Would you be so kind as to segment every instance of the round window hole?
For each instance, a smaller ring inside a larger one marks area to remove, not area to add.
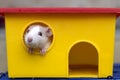
[[[45,23],[41,22],[32,22],[31,24],[27,25],[23,35],[23,39],[24,43],[28,49],[28,53],[32,53],[31,54],[35,52],[36,51],[40,53],[38,54],[45,55],[46,54],[51,47],[51,46],[53,42],[53,31],[51,27]]]

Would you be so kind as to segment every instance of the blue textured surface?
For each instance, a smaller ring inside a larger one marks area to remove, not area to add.
[[[22,78],[12,79],[8,78],[8,77],[7,73],[0,73],[0,80],[98,80],[98,79],[94,78],[73,78],[67,79],[63,79],[59,78],[61,79],[57,78],[53,78],[55,79],[49,78],[50,79],[46,78],[48,79],[43,78],[45,79],[41,78],[28,78],[26,79]],[[114,64],[113,77],[113,79],[108,79],[111,80],[120,80],[120,64]],[[99,78],[99,79],[100,80],[107,80],[105,79],[109,80],[106,78]]]

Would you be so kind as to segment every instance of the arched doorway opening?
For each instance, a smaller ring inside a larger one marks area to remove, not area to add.
[[[69,52],[69,76],[74,77],[98,77],[98,59],[99,55],[98,57],[98,52],[96,48],[93,44],[86,42],[79,42],[74,45],[72,47]]]

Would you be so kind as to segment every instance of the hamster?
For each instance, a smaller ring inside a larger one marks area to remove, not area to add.
[[[49,47],[50,47],[51,43],[50,36],[51,38],[53,34],[52,33],[51,29],[49,27],[45,27],[38,24],[36,24],[29,26],[29,27],[25,32],[24,37],[24,41],[28,48],[29,53],[33,53],[34,48],[36,48],[40,49],[40,54],[45,55],[46,52]]]

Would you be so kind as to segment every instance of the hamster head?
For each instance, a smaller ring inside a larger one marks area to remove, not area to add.
[[[52,32],[50,28],[49,27],[45,27],[38,25],[31,25],[25,32],[24,37],[24,41],[27,46],[31,48],[43,48],[49,41],[49,37],[52,36]]]

